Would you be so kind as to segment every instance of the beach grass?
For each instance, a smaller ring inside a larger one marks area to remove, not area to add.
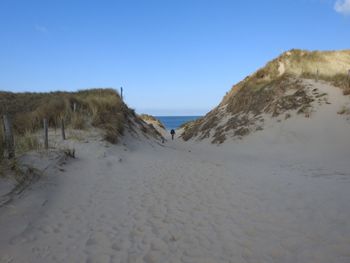
[[[60,128],[63,121],[66,128],[73,130],[83,130],[91,128],[99,128],[103,133],[103,138],[109,142],[113,143],[117,143],[119,138],[123,133],[127,115],[135,115],[134,111],[129,109],[123,102],[117,91],[110,89],[94,89],[75,92],[26,93],[0,92],[0,116],[7,114],[11,120],[14,136],[16,154],[21,154],[29,151],[42,149],[42,143],[38,136],[37,132],[43,128],[43,118],[47,119],[49,128],[55,129]],[[3,127],[0,128],[0,167],[4,159],[5,149],[4,134]]]
[[[344,95],[350,95],[350,76],[347,74],[350,69],[350,50],[332,51],[309,51],[297,49],[292,49],[282,54],[269,62],[263,67],[259,69],[254,73],[238,83],[226,94],[219,106],[207,114],[204,118],[197,121],[186,124],[182,136],[183,140],[188,140],[194,137],[201,139],[208,138],[212,129],[217,129],[214,133],[214,142],[221,142],[226,138],[222,135],[224,129],[228,130],[236,128],[236,122],[232,123],[230,122],[223,128],[217,127],[219,120],[215,117],[220,115],[219,108],[224,108],[227,114],[233,115],[240,114],[257,116],[261,114],[272,114],[272,117],[277,117],[289,110],[298,110],[299,113],[307,113],[311,103],[315,98],[305,92],[301,79],[312,79],[316,81],[324,81],[329,83],[334,86],[342,89]],[[286,95],[288,90],[295,91],[292,95]],[[241,136],[248,133],[244,132],[236,132]]]
[[[109,135],[105,137],[111,141],[116,142],[118,137],[123,131],[125,116],[129,111],[127,107],[122,101],[117,91],[110,89],[94,89],[75,92],[29,93],[22,93],[0,92],[0,103],[2,106],[0,110],[1,115],[6,113],[10,115],[12,122],[15,135],[22,136],[32,133],[42,128],[42,122],[45,117],[48,121],[49,127],[54,128],[60,127],[62,119],[65,125],[74,129],[85,129],[89,127],[95,127],[103,129]]]

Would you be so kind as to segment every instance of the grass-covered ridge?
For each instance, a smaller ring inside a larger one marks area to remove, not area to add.
[[[244,136],[253,130],[247,127],[255,126],[255,130],[262,129],[262,127],[256,124],[261,114],[271,114],[272,117],[276,117],[290,110],[295,110],[300,114],[308,115],[310,103],[316,99],[317,94],[308,94],[305,90],[303,85],[302,79],[311,79],[328,82],[337,87],[342,89],[344,95],[350,94],[350,81],[348,73],[350,69],[350,50],[332,51],[309,51],[293,49],[284,53],[235,85],[232,88],[224,97],[221,103],[204,117],[194,122],[186,124],[182,137],[186,140],[196,137],[199,139],[214,137],[213,143],[222,142],[226,139],[226,135],[230,130],[236,136]],[[223,119],[231,116],[224,124],[219,122]]]
[[[348,72],[350,69],[350,50],[334,51],[309,51],[293,49],[284,53],[277,58],[267,63],[265,66],[232,87],[231,91],[226,95],[220,105],[227,105],[227,111],[231,113],[235,113],[242,110],[247,111],[254,111],[257,103],[262,107],[266,106],[264,100],[267,102],[273,98],[277,89],[284,89],[283,87],[289,85],[287,80],[294,78],[309,78],[327,81],[338,87],[343,89],[344,94],[348,93],[349,88],[349,81]]]
[[[75,129],[85,129],[91,127],[101,128],[105,133],[105,139],[113,143],[117,142],[119,136],[123,134],[125,121],[128,114],[135,114],[122,101],[118,93],[112,89],[93,89],[74,92],[29,93],[22,93],[0,92],[0,114],[2,115],[6,113],[10,115],[12,122],[15,135],[22,136],[32,133],[42,128],[42,121],[46,117],[50,128],[56,128],[60,127],[62,118],[66,126]]]
[[[312,78],[327,81],[345,90],[348,89],[348,70],[350,70],[350,50],[332,51],[310,51],[295,49],[286,52],[271,61],[251,75],[232,87],[231,91],[225,96],[221,104],[225,104],[239,91],[246,88],[257,91],[282,77],[290,76],[297,77]]]
[[[68,147],[63,141],[60,130],[62,126],[62,120],[64,123],[67,141],[75,140],[82,141],[84,136],[84,143],[90,140],[90,134],[94,141],[96,135],[100,136],[107,141],[114,144],[120,141],[122,135],[126,133],[137,139],[143,138],[160,140],[163,136],[152,126],[148,125],[131,109],[123,102],[118,92],[112,89],[93,89],[74,92],[27,93],[0,92],[0,176],[11,174],[15,171],[21,171],[15,169],[22,156],[28,154],[48,154],[52,151],[70,157],[75,155],[75,150]],[[3,114],[7,114],[12,124],[12,129],[14,134],[15,158],[7,160],[8,155],[5,150],[4,140],[4,133],[2,125],[2,118]],[[49,151],[44,150],[43,122],[43,118],[47,119],[49,128]],[[25,173],[20,172],[23,176],[23,177]]]

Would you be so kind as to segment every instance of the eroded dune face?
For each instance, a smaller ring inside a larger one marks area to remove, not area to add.
[[[199,140],[208,139],[213,143],[223,143],[227,138],[240,139],[256,132],[267,128],[266,123],[276,122],[276,127],[280,123],[290,122],[301,117],[307,118],[311,122],[323,106],[327,106],[334,114],[334,118],[344,118],[336,113],[339,112],[346,113],[348,98],[344,97],[349,93],[350,87],[350,51],[311,52],[298,50],[292,50],[282,54],[281,56],[270,62],[265,66],[233,87],[218,106],[201,119],[186,126],[182,135],[184,140],[195,139]],[[330,120],[325,118],[324,123]],[[334,103],[329,108],[330,103]]]

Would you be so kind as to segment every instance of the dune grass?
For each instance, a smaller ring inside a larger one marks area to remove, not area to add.
[[[91,127],[100,128],[103,132],[104,139],[112,143],[117,143],[119,136],[123,134],[125,121],[128,114],[135,114],[122,101],[118,93],[112,89],[94,89],[92,90],[85,90],[71,93],[65,92],[39,93],[22,93],[0,92],[0,116],[6,113],[10,116],[13,128],[15,144],[15,149],[16,155],[20,155],[26,152],[34,150],[40,150],[42,146],[36,132],[43,128],[43,119],[46,118],[50,128],[59,128],[63,119],[65,126],[77,130],[87,129]],[[2,124],[2,118],[0,118],[0,175],[2,175],[12,162],[6,161],[5,156],[4,134]]]
[[[15,137],[17,141],[24,140],[24,147],[37,145],[29,135],[42,128],[43,119],[46,118],[50,128],[60,128],[62,118],[66,127],[70,127],[74,129],[85,129],[91,127],[101,128],[105,133],[105,139],[113,143],[117,143],[119,135],[123,134],[124,128],[125,116],[132,113],[122,101],[117,91],[110,89],[93,89],[69,93],[70,92],[32,93],[22,93],[0,92],[0,115],[6,113],[10,115],[12,122]]]
[[[350,50],[334,51],[309,51],[294,49],[284,53],[277,58],[269,62],[263,67],[234,86],[231,90],[224,98],[220,105],[227,105],[227,111],[234,114],[240,112],[245,112],[250,111],[255,113],[260,112],[266,105],[270,101],[280,94],[285,88],[289,86],[288,79],[301,78],[306,78],[326,81],[343,90],[344,95],[350,94],[350,80],[348,74],[348,70],[350,70]],[[299,86],[294,84],[292,86]]]
[[[350,80],[348,74],[348,70],[350,70],[350,50],[332,51],[310,51],[294,49],[284,53],[235,85],[232,88],[225,96],[219,106],[225,108],[227,114],[235,115],[238,114],[247,115],[251,114],[257,116],[263,113],[270,114],[274,117],[284,114],[287,110],[296,110],[300,113],[304,113],[308,110],[313,99],[304,91],[304,85],[298,80],[305,78],[329,82],[333,85],[342,89],[344,95],[350,95]],[[218,143],[225,139],[221,127],[217,127],[219,122],[216,117],[220,115],[216,107],[203,118],[194,122],[190,122],[184,126],[183,139],[187,140],[197,136],[201,139],[209,137],[211,130],[216,130],[217,139]],[[288,89],[298,91],[291,95],[285,95]],[[235,128],[235,125],[227,125],[225,130]],[[241,130],[244,135],[247,131]]]
[[[166,129],[162,122],[154,117],[150,115],[146,114],[141,114],[139,117],[146,122],[154,123],[155,124],[164,129]]]
[[[30,133],[31,132],[26,132],[25,134],[16,137],[15,146],[15,151],[17,154],[21,154],[30,151],[35,150],[39,150],[43,147],[42,146],[36,134]]]

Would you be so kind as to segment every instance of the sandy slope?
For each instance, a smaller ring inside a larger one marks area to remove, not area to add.
[[[79,157],[64,166],[65,172],[53,168],[46,177],[35,185],[18,200],[0,210],[0,262],[198,262],[292,262],[350,262],[350,193],[350,165],[348,158],[350,151],[345,148],[336,155],[316,153],[317,148],[307,151],[306,143],[292,144],[287,140],[285,145],[293,147],[282,147],[280,143],[273,144],[266,130],[257,141],[265,140],[270,143],[257,145],[254,138],[238,143],[227,144],[221,147],[204,143],[183,142],[179,139],[161,145],[153,141],[125,139],[124,145],[106,147],[105,143],[92,139],[87,143],[73,143]],[[298,127],[293,134],[300,137]],[[276,131],[280,133],[284,130],[279,127]]]

